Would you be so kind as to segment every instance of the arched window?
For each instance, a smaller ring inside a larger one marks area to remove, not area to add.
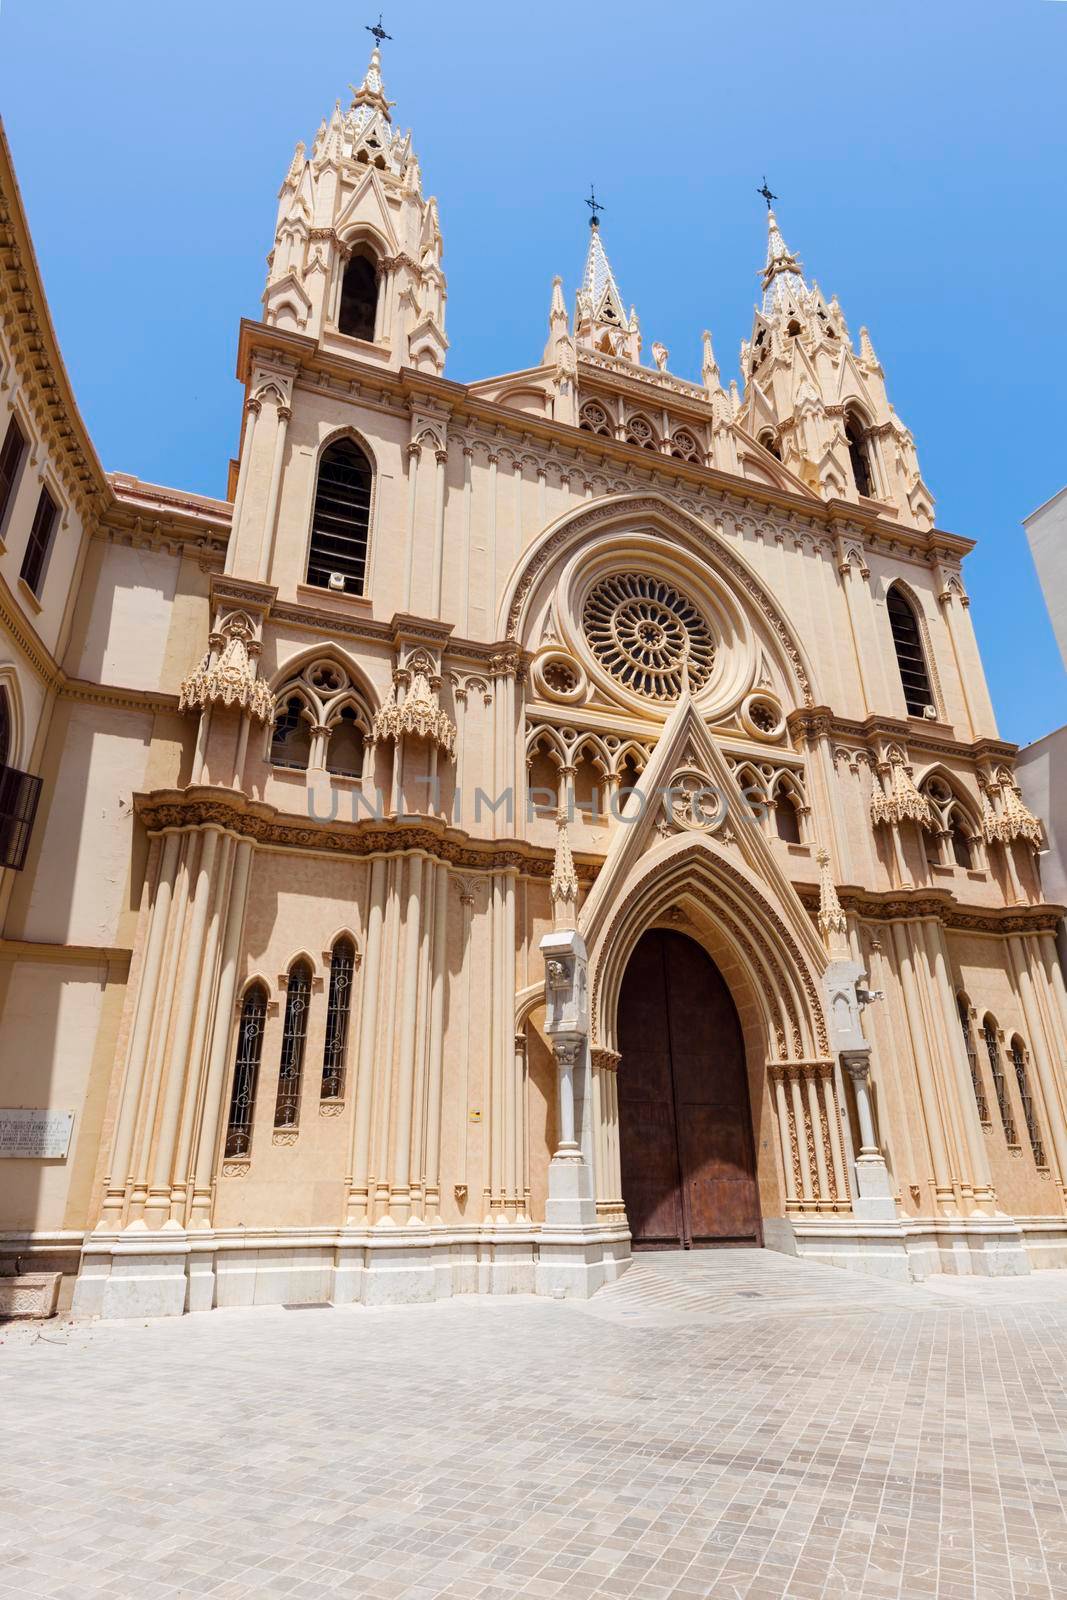
[[[329,740],[327,750],[326,766],[328,771],[335,774],[357,777],[363,773],[365,728],[364,722],[354,706],[347,704],[329,727]]]
[[[0,768],[7,767],[12,751],[12,733],[10,707],[6,690],[0,687]]]
[[[647,419],[638,413],[628,419],[626,426],[626,441],[641,448],[656,451],[658,447],[658,440],[653,428]]]
[[[1011,1054],[1030,1143],[1035,1163],[1038,1167],[1044,1167],[1046,1163],[1045,1153],[1028,1080],[1027,1059],[1025,1048],[1021,1039],[1017,1034],[1011,1041]]]
[[[244,1157],[250,1152],[254,1110],[268,998],[266,989],[260,982],[251,986],[244,996],[238,1030],[236,1056],[225,1144],[225,1157]]]
[[[357,248],[345,267],[342,283],[337,329],[343,334],[366,341],[373,341],[375,334],[379,288],[377,264],[372,254],[364,248]]]
[[[581,409],[579,417],[579,426],[582,430],[589,431],[600,436],[611,437],[612,433],[607,412],[599,405],[594,402],[587,402]]]
[[[971,870],[974,865],[973,848],[958,812],[954,810],[950,818],[949,827],[949,838],[955,864],[964,869]]]
[[[918,621],[911,603],[898,586],[893,585],[887,593],[887,608],[908,714],[921,717],[925,715],[926,707],[934,704],[923,651]]]
[[[970,1010],[966,997],[962,994],[957,996],[958,1013],[979,1117],[984,1126],[989,1124],[988,1106],[981,1078],[978,1056],[970,1019]]]
[[[857,412],[849,410],[845,416],[845,432],[855,485],[858,493],[868,498],[873,492],[873,477],[866,438],[866,431],[863,419]]]
[[[801,835],[799,815],[795,796],[790,786],[781,779],[775,787],[774,800],[775,823],[778,837],[784,841],[795,844],[801,843]]]
[[[1017,1138],[1003,1071],[996,1024],[992,1017],[986,1016],[983,1025],[983,1035],[989,1060],[996,1098],[1006,1140],[1009,1145],[1017,1144]]]
[[[685,429],[676,431],[671,442],[671,456],[677,459],[681,459],[694,464],[700,464],[702,459],[700,450],[696,438]]]
[[[277,713],[272,736],[270,760],[272,765],[299,770],[307,770],[310,758],[310,729],[305,702],[298,696],[292,696]]]
[[[364,588],[373,472],[367,457],[353,439],[343,436],[327,448],[320,459],[313,514],[307,573],[307,584],[360,595]]]
[[[558,812],[560,781],[559,773],[560,761],[551,742],[542,735],[529,749],[527,760],[527,796],[528,810],[536,817],[554,818]]]
[[[307,961],[297,961],[289,971],[274,1125],[276,1129],[295,1128],[299,1120],[300,1093],[311,990],[312,972]]]
[[[345,1092],[347,1043],[355,961],[355,947],[350,939],[342,937],[334,944],[331,956],[329,989],[321,1091],[321,1099],[326,1100],[342,1099]]]
[[[630,795],[639,786],[640,770],[636,758],[632,753],[627,753],[618,768],[618,786],[615,807],[616,814],[620,816]]]
[[[759,436],[758,441],[760,445],[779,461],[781,461],[781,447],[774,433],[770,430],[764,430]]]

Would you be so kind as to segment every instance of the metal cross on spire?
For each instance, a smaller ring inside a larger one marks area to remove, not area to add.
[[[386,39],[392,40],[392,36],[385,31],[382,24],[382,14],[380,11],[378,22],[375,26],[365,25],[365,31],[371,32],[376,41],[376,46],[380,48],[381,42]]]
[[[770,190],[767,181],[766,177],[764,174],[762,187],[757,190],[765,200],[769,211],[771,208],[772,202],[779,197]]]
[[[591,183],[590,196],[584,202],[591,210],[590,226],[595,228],[599,226],[599,222],[598,213],[606,209],[600,203],[596,201],[594,187]]]

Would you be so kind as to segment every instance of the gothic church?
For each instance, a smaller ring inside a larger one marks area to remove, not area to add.
[[[448,379],[442,224],[410,138],[395,123],[377,48],[348,110],[338,105],[284,175],[261,315],[240,325],[241,440],[223,501],[103,472],[77,409],[56,342],[5,144],[0,182],[0,1250],[24,1298],[97,1316],[173,1314],[257,1303],[413,1301],[467,1293],[593,1294],[640,1249],[757,1245],[904,1281],[939,1272],[1013,1274],[1067,1264],[1067,998],[1039,873],[1040,822],[1024,806],[985,686],[961,568],[972,543],[939,528],[911,433],[892,408],[874,344],[808,276],[770,211],[760,298],[737,384],[724,385],[706,332],[700,383],[677,378],[623,297],[595,212],[574,307],[554,280],[545,346],[523,370],[465,385]]]

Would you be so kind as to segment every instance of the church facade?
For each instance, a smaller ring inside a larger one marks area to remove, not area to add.
[[[736,384],[723,385],[708,333],[699,384],[676,377],[623,299],[595,213],[573,311],[554,281],[545,348],[527,369],[465,385],[447,379],[442,227],[411,142],[394,123],[376,49],[359,90],[295,154],[282,186],[261,316],[240,325],[243,426],[225,501],[102,473],[64,374],[5,149],[0,512],[0,841],[0,1256],[19,1282],[63,1276],[76,1312],[120,1317],[262,1303],[419,1300],[470,1292],[588,1294],[623,1270],[634,1249],[754,1244],[905,1280],[937,1272],[1018,1273],[1067,1262],[1067,998],[1039,873],[1040,822],[1025,807],[986,690],[961,569],[971,542],[938,528],[911,434],[892,408],[872,340],[808,279],[770,211],[761,298]]]

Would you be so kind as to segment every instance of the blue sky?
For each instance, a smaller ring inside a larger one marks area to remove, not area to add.
[[[786,239],[827,293],[837,292],[853,332],[868,324],[897,409],[914,433],[941,526],[979,540],[965,570],[1002,735],[1024,743],[1067,721],[1067,686],[1019,520],[1067,482],[1067,321],[1063,314],[1067,129],[1060,107],[1067,60],[1067,5],[1056,0],[832,0],[570,6],[408,3],[386,13],[385,79],[401,125],[413,127],[427,187],[440,198],[448,286],[449,376],[466,381],[540,359],[552,274],[561,272],[572,300],[588,234],[582,199],[595,179],[609,256],[646,336],[669,345],[673,371],[697,376],[702,328],[710,326],[725,380],[736,374],[739,340],[748,333],[764,245],[764,210],[755,188],[767,172]],[[55,322],[80,403],[106,468],[220,495],[238,431],[240,394],[233,375],[238,317],[257,315],[278,190],[297,138],[311,139],[320,118],[363,72],[376,13],[345,0],[212,0],[160,6],[137,0],[1,0],[0,101]]]

